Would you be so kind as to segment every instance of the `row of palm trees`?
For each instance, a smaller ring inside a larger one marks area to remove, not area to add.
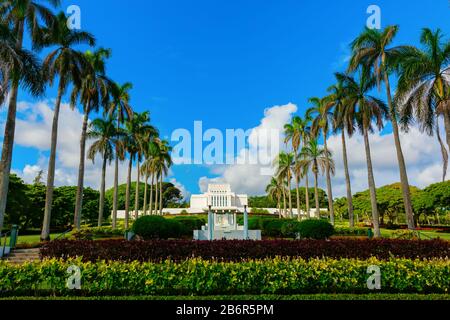
[[[117,227],[118,179],[119,162],[129,158],[126,203],[126,228],[130,209],[131,174],[133,163],[138,163],[136,193],[138,194],[140,173],[156,181],[157,190],[154,209],[151,192],[149,209],[150,213],[162,211],[162,180],[171,164],[169,143],[159,138],[157,129],[150,125],[149,112],[135,113],[130,104],[130,91],[133,87],[129,82],[122,85],[115,82],[107,75],[106,64],[111,55],[111,50],[102,48],[82,52],[76,48],[81,45],[94,47],[96,43],[95,37],[87,32],[68,29],[65,13],[54,14],[45,4],[55,7],[60,5],[60,0],[8,0],[1,3],[0,10],[0,103],[8,102],[8,110],[0,166],[0,231],[3,227],[12,158],[19,87],[36,97],[44,95],[46,86],[57,86],[57,96],[55,102],[51,138],[51,145],[47,175],[47,185],[44,217],[41,239],[45,241],[49,238],[57,153],[59,114],[63,97],[69,93],[71,107],[81,104],[83,112],[83,121],[80,139],[80,153],[77,188],[74,217],[74,227],[80,228],[82,217],[82,209],[87,139],[95,139],[86,156],[93,161],[98,153],[102,159],[102,177],[98,225],[103,224],[105,191],[105,180],[107,163],[115,160],[113,208],[112,226]],[[32,44],[29,50],[23,48],[24,38],[28,34]],[[48,54],[41,62],[37,55],[44,48],[50,49]],[[94,113],[100,113],[104,116],[89,123],[89,117]],[[138,215],[138,197],[136,196],[135,214]],[[140,163],[145,159],[144,165],[140,169]]]
[[[267,188],[268,195],[277,200],[281,210],[281,198],[284,202],[283,214],[287,215],[286,202],[286,193],[288,194],[289,214],[292,218],[291,179],[295,178],[297,189],[297,209],[300,213],[299,184],[303,178],[306,183],[306,211],[309,216],[308,179],[308,172],[314,172],[316,207],[317,215],[319,211],[317,184],[318,173],[325,173],[326,179],[330,221],[334,224],[334,213],[331,177],[334,173],[334,164],[331,153],[328,149],[327,140],[331,134],[341,134],[350,226],[354,226],[351,184],[347,157],[346,136],[352,137],[356,130],[360,132],[364,140],[373,223],[375,236],[380,236],[379,219],[369,135],[376,130],[382,130],[387,122],[391,124],[393,133],[403,197],[405,215],[409,230],[415,228],[407,171],[400,138],[400,128],[407,132],[411,125],[417,124],[422,131],[430,135],[436,134],[442,151],[443,165],[443,180],[445,180],[448,162],[448,148],[450,144],[450,41],[444,41],[441,30],[423,29],[420,41],[423,48],[417,48],[413,46],[391,46],[398,31],[398,26],[389,26],[383,30],[367,29],[351,43],[352,55],[347,71],[335,74],[336,83],[328,89],[328,95],[322,98],[310,98],[309,103],[313,106],[306,111],[304,118],[296,116],[285,127],[286,144],[290,143],[292,152],[282,152],[275,161],[276,175]],[[440,134],[439,122],[443,118],[447,140],[447,147],[443,141]],[[387,102],[372,94],[376,89],[380,90],[383,83]],[[393,96],[390,81],[395,76],[398,80],[395,94]],[[323,141],[323,148],[318,143],[320,137]]]

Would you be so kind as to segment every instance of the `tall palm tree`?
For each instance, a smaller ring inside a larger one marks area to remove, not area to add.
[[[298,125],[300,126],[301,138],[303,145],[306,145],[311,138],[311,123],[312,119],[311,119],[310,115],[306,114],[305,115],[302,119],[301,123]],[[297,166],[296,171],[302,172],[303,175],[305,179],[305,206],[308,219],[309,217],[310,219],[310,214],[309,191],[309,181],[308,170],[302,170],[300,165],[299,167],[298,162],[297,161]]]
[[[443,170],[443,180],[445,180],[448,163],[448,153],[441,139],[439,129],[439,118],[443,117],[444,121],[447,143],[450,149],[450,41],[443,41],[443,34],[439,28],[435,31],[425,28],[422,32],[420,41],[423,46],[423,50],[415,48],[410,48],[399,58],[399,78],[396,96],[396,101],[401,110],[401,121],[405,130],[407,130],[409,125],[413,122],[414,118],[418,121],[421,130],[426,132],[431,136],[435,130],[440,143],[444,161]]]
[[[145,151],[145,159],[146,159],[141,168],[142,172],[145,176],[145,181],[146,181],[144,193],[144,214],[147,214],[147,190],[148,180],[151,176],[150,194],[149,199],[149,204],[148,209],[151,216],[153,213],[153,189],[156,169],[155,168],[155,157],[159,149],[158,145],[160,141],[158,137],[154,137],[154,138],[150,140]]]
[[[124,121],[132,118],[133,114],[132,106],[131,108],[130,103],[130,93],[129,93],[132,88],[132,83],[126,83],[122,85],[114,82],[110,84],[109,88],[109,92],[111,99],[108,110],[110,115],[115,115],[116,119],[116,130],[118,131]],[[117,157],[115,159],[114,183],[113,202],[112,223],[112,227],[114,230],[117,226],[118,195],[118,190],[119,160],[124,160]],[[118,152],[121,147],[122,146],[116,145],[116,154],[120,154]]]
[[[353,134],[355,127],[354,114],[352,114],[353,109],[348,106],[346,99],[346,89],[341,80],[341,75],[336,73],[337,83],[328,89],[330,93],[328,98],[334,107],[333,117],[334,115],[333,124],[333,129],[335,133],[340,131],[342,144],[344,169],[346,184],[347,198],[347,202],[349,218],[349,226],[354,228],[354,215],[352,193],[348,162],[346,140],[345,135],[346,131],[350,138]]]
[[[299,149],[301,145],[302,139],[303,120],[298,116],[294,116],[290,123],[284,126],[285,136],[285,143],[291,142],[291,145],[294,153],[294,157],[295,167],[299,167],[297,162]],[[301,175],[300,171],[294,170],[294,172],[296,183],[296,194],[297,208],[298,220],[301,221],[300,208],[300,196],[299,191]]]
[[[274,165],[276,168],[276,175],[280,181],[286,181],[288,186],[287,193],[288,191],[289,210],[289,214],[290,218],[293,218],[292,203],[291,186],[291,182],[293,175],[292,171],[292,167],[295,161],[295,157],[294,153],[281,152],[274,161]]]
[[[272,177],[272,178],[269,184],[266,188],[266,192],[269,198],[277,202],[277,208],[280,220],[282,216],[281,213],[281,198],[283,194],[283,186],[276,177]]]
[[[91,112],[98,111],[101,105],[106,109],[109,103],[109,87],[111,82],[106,76],[106,70],[105,66],[106,60],[111,56],[111,50],[101,48],[93,52],[87,51],[84,55],[87,65],[83,73],[83,79],[80,86],[75,86],[71,96],[72,103],[74,106],[78,98],[83,106],[83,113],[84,113],[80,143],[80,156],[76,200],[75,206],[74,223],[76,229],[79,229],[81,224],[82,206],[83,193],[86,150],[86,141],[89,116]]]
[[[4,77],[2,86],[9,89],[9,102],[5,127],[0,165],[0,229],[3,225],[3,222],[6,206],[13,151],[19,86],[21,86],[35,96],[42,94],[44,90],[45,83],[42,78],[38,62],[31,54],[22,55],[22,60],[22,64],[18,59],[8,60],[13,63],[8,64],[6,78]],[[9,42],[8,47],[14,47],[14,50],[18,53],[23,50],[23,43],[26,33],[25,29],[29,31],[30,38],[34,40],[36,35],[40,33],[40,21],[50,24],[54,17],[50,10],[43,3],[47,3],[55,7],[60,4],[60,0],[7,0],[1,2],[0,9],[0,19],[3,25],[12,27],[13,37],[15,43],[13,45]],[[5,87],[5,79],[7,79],[8,85]],[[1,64],[5,66],[6,59]],[[1,50],[6,53],[5,47]],[[27,68],[23,63],[26,62]],[[23,60],[26,57],[27,62]]]
[[[88,151],[88,158],[94,162],[97,154],[100,154],[102,158],[102,170],[100,194],[98,222],[98,226],[101,227],[103,223],[104,212],[105,190],[106,167],[109,162],[109,165],[115,156],[115,147],[121,143],[120,137],[123,136],[123,132],[117,132],[115,125],[115,121],[113,117],[108,116],[105,118],[98,118],[92,121],[89,126],[89,130],[87,134],[87,139],[95,139]]]
[[[137,143],[136,153],[137,165],[137,181],[135,191],[135,219],[139,218],[138,217],[139,207],[139,195],[140,173],[140,163],[145,152],[148,144],[152,139],[158,135],[157,129],[150,125],[150,116],[149,111],[141,113],[135,113],[132,120],[135,124],[134,129],[135,140]]]
[[[171,167],[173,163],[171,157],[170,152],[172,151],[172,147],[170,146],[168,141],[164,140],[160,140],[158,144],[158,153],[155,159],[155,164],[157,175],[159,178],[159,215],[163,214],[162,209],[163,211],[163,179],[168,173],[169,168]]]
[[[352,76],[342,74],[340,77],[346,87],[348,103],[348,113],[355,116],[355,120],[360,131],[364,137],[365,150],[368,174],[368,182],[371,200],[372,214],[375,238],[381,236],[379,225],[379,215],[377,203],[376,188],[373,172],[372,160],[371,155],[369,137],[369,133],[373,132],[373,123],[380,131],[384,126],[383,120],[389,117],[389,109],[384,102],[368,94],[376,84],[376,78],[372,76],[363,68],[360,72],[360,78],[358,83]]]
[[[316,212],[316,216],[320,218],[320,208],[318,190],[318,176],[321,171],[322,175],[328,168],[333,175],[335,167],[331,152],[325,149],[320,147],[316,139],[311,139],[302,149],[298,156],[299,158],[298,162],[300,166],[302,166],[304,171],[312,170],[314,177],[315,200]]]
[[[327,142],[329,130],[331,129],[333,114],[331,110],[333,105],[325,98],[320,99],[316,97],[308,99],[313,106],[307,110],[307,114],[311,116],[312,120],[312,132],[313,136],[318,137],[321,131],[323,136],[325,152],[328,152]],[[325,168],[327,188],[328,200],[328,205],[331,224],[335,225],[335,219],[333,201],[333,197],[331,179],[331,170],[327,158],[325,158]]]
[[[81,44],[95,45],[95,40],[93,36],[86,32],[71,30],[67,27],[67,18],[64,13],[60,13],[48,28],[45,28],[39,37],[37,44],[37,48],[50,47],[56,48],[48,54],[43,63],[43,72],[50,84],[53,85],[55,81],[55,76],[59,78],[58,90],[55,104],[52,127],[51,142],[51,147],[48,167],[46,196],[43,226],[41,236],[41,240],[48,240],[50,232],[51,209],[53,202],[53,194],[55,174],[56,151],[57,145],[58,128],[61,100],[69,84],[73,82],[75,86],[80,86],[82,81],[82,73],[85,66],[85,61],[83,53],[74,49],[74,46]]]
[[[389,117],[391,121],[401,181],[403,199],[408,227],[411,230],[415,228],[413,211],[411,201],[410,189],[405,161],[401,144],[398,125],[398,111],[392,97],[389,77],[395,66],[398,60],[409,48],[404,46],[390,47],[398,31],[398,26],[389,26],[382,30],[372,29],[366,28],[364,32],[355,39],[352,44],[353,55],[350,62],[349,71],[356,71],[361,64],[370,71],[376,79],[378,87],[382,78],[385,86],[389,111]]]

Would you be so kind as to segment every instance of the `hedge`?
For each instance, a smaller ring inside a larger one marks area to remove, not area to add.
[[[450,242],[439,240],[416,240],[418,241],[391,239],[368,240],[340,239],[331,241],[321,240],[301,240],[297,241],[283,240],[248,241],[199,241],[177,240],[170,241],[162,240],[138,241],[115,240],[93,241],[81,241],[59,240],[45,244],[41,249],[41,256],[47,258],[65,258],[82,256],[85,261],[107,260],[118,261],[152,261],[156,262],[167,259],[179,261],[194,257],[200,257],[204,259],[218,259],[226,261],[239,261],[243,259],[256,259],[273,258],[278,256],[287,257],[301,257],[306,259],[319,257],[342,258],[355,258],[366,259],[372,257],[383,259],[395,257],[414,259],[419,258],[424,259],[431,258],[450,257]]]
[[[334,260],[329,258],[305,260],[301,259],[277,258],[262,260],[252,260],[236,263],[230,263],[192,259],[177,263],[167,260],[161,263],[85,262],[78,260],[60,261],[56,259],[16,266],[4,262],[0,262],[0,291],[4,295],[38,295],[42,294],[63,295],[178,295],[227,295],[250,294],[295,294],[318,293],[371,293],[367,286],[369,276],[368,271],[369,266],[378,266],[381,271],[381,293],[448,293],[450,286],[450,259],[421,260],[399,259],[380,260],[373,258],[367,260],[347,259]],[[67,289],[68,268],[75,265],[79,267],[81,272],[81,291]]]

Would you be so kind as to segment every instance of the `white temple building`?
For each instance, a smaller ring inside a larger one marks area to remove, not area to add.
[[[194,240],[261,240],[261,230],[248,230],[248,195],[238,195],[233,193],[229,184],[210,184],[206,193],[201,195],[193,195],[191,198],[191,210],[208,212],[208,224],[203,226],[201,230],[194,230]],[[237,213],[243,213],[244,217],[244,225],[240,226],[237,222]]]
[[[248,205],[248,195],[240,195],[233,193],[229,184],[210,184],[206,193],[199,195],[192,195],[190,202],[190,209],[194,211],[202,212],[207,211],[210,205],[213,211],[220,212],[244,212],[244,207]]]

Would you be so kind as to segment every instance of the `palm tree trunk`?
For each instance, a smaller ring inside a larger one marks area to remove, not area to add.
[[[15,78],[12,82],[10,93],[9,104],[5,129],[0,166],[0,231],[3,229],[4,219],[7,201],[7,197],[9,185],[11,167],[15,132],[18,93],[19,85],[19,79]],[[21,49],[22,47],[24,31],[24,23],[22,19],[16,26],[16,30],[18,30],[16,48]]]
[[[293,214],[292,203],[292,199],[291,184],[291,180],[289,176],[288,178],[288,191],[289,207],[289,215],[292,220],[293,218]]]
[[[113,230],[115,230],[117,226],[117,221],[118,199],[118,185],[119,163],[119,147],[117,143],[116,142],[115,149],[116,152],[115,157],[115,161],[114,182],[113,203],[112,225]],[[120,120],[118,116],[117,121],[117,133],[119,132],[120,126]]]
[[[400,139],[398,126],[396,112],[394,105],[392,101],[391,91],[389,81],[389,77],[387,73],[388,72],[384,72],[384,77],[387,95],[388,104],[390,111],[391,121],[393,129],[394,138],[398,162],[399,167],[402,190],[403,199],[405,208],[406,220],[408,225],[408,229],[413,230],[415,229],[414,219],[414,215],[411,202],[411,197],[408,178],[405,162]]]
[[[81,224],[82,206],[84,182],[85,158],[86,157],[85,153],[86,145],[86,136],[88,121],[89,110],[90,103],[88,102],[86,106],[86,110],[84,116],[81,135],[80,144],[80,158],[78,176],[77,192],[76,199],[74,219],[74,222],[76,229],[80,229]]]
[[[42,241],[46,241],[50,240],[50,231],[51,213],[53,201],[53,197],[55,174],[56,150],[57,146],[58,128],[60,108],[63,90],[63,84],[60,80],[58,91],[58,95],[56,100],[53,118],[51,138],[51,147],[48,168],[47,178],[46,199],[45,203],[43,225],[41,234],[40,239]]]
[[[154,177],[154,173],[151,173],[151,177],[150,194],[150,201],[149,205],[150,211],[150,215],[153,215],[153,193]]]
[[[286,203],[286,191],[284,186],[283,187],[283,217],[286,217],[287,210]],[[285,185],[284,184],[282,181],[282,185]]]
[[[98,227],[101,227],[103,224],[104,211],[105,195],[106,175],[107,159],[106,150],[103,156],[102,174],[101,181],[100,195],[99,210],[98,223]]]
[[[307,217],[310,218],[311,218],[310,210],[309,197],[309,182],[308,173],[306,170],[305,177],[305,197],[306,209]]]
[[[296,189],[297,205],[297,209],[298,221],[301,221],[300,206],[300,196],[299,192],[300,178],[299,176],[296,176]]]
[[[366,157],[368,173],[368,182],[370,194],[371,202],[372,214],[372,218],[374,229],[374,237],[381,237],[381,234],[379,224],[379,216],[377,204],[377,200],[375,183],[373,174],[373,170],[371,156],[369,140],[367,129],[368,128],[364,128],[364,137]]]
[[[314,170],[314,180],[315,196],[316,214],[317,218],[320,218],[320,206],[319,202],[318,187],[318,174],[317,170]]]
[[[450,108],[449,103],[447,103],[447,109],[449,109],[449,110],[444,110],[444,123],[446,135],[446,138],[449,149],[450,151]]]
[[[163,212],[163,189],[162,184],[163,180],[163,176],[161,173],[160,182],[160,196],[159,200],[160,202],[160,215],[164,214],[163,213],[162,210]]]
[[[138,219],[139,213],[139,195],[140,197],[139,192],[140,174],[140,166],[139,155],[137,158],[137,180],[135,190],[135,219]]]
[[[279,219],[283,218],[282,217],[281,210],[281,205],[280,196],[278,196],[277,199],[277,207]]]
[[[128,229],[129,221],[130,202],[131,182],[132,165],[133,161],[132,160],[132,156],[130,155],[128,170],[127,179],[126,191],[125,210],[125,229]]]
[[[143,215],[147,215],[147,201],[148,185],[148,173],[146,173],[145,178],[144,195],[143,211]]]
[[[327,185],[328,201],[328,205],[330,217],[330,221],[332,225],[335,225],[334,207],[331,180],[330,167],[330,163],[327,155],[326,160],[326,175]],[[324,139],[324,147],[326,154],[328,154],[327,141],[327,135],[324,129],[323,133]]]
[[[158,189],[159,189],[158,187],[158,183],[159,177],[157,176],[156,175],[155,191],[155,215],[158,215],[158,198],[159,194]]]
[[[349,217],[349,225],[352,229],[354,226],[354,219],[352,195],[351,184],[349,170],[348,164],[347,151],[345,135],[345,131],[343,129],[341,132],[342,141],[344,169],[346,182],[347,198],[348,209]]]

